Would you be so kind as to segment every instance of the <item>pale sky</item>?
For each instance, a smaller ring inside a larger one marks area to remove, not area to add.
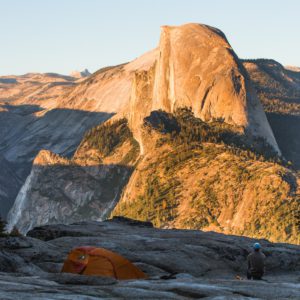
[[[207,24],[219,28],[224,32],[235,51],[240,58],[272,58],[285,65],[291,65],[300,66],[300,0],[294,0],[246,0],[105,0],[0,0],[0,75],[17,74],[23,74],[29,72],[53,72],[68,74],[74,70],[81,70],[87,68],[92,72],[104,66],[113,65],[129,61],[154,48],[158,44],[161,25],[178,25],[191,22]]]

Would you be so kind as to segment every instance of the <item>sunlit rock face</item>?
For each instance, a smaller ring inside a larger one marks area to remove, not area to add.
[[[206,121],[221,119],[230,124],[235,125],[254,135],[262,137],[279,152],[278,147],[259,100],[249,80],[247,73],[222,32],[215,28],[198,24],[188,24],[180,26],[163,26],[158,47],[127,64],[102,69],[96,72],[66,95],[60,100],[60,107],[71,109],[79,109],[107,112],[117,112],[127,115],[131,122],[132,127],[136,127],[141,120],[153,110],[162,109],[170,112],[179,107],[191,107],[196,116]],[[132,115],[139,116],[135,121]]]
[[[157,62],[154,85],[152,109],[163,109],[167,111],[172,111],[178,107],[191,107],[196,116],[206,121],[210,121],[214,119],[222,119],[227,123],[242,127],[255,135],[264,137],[275,148],[279,150],[260,103],[250,83],[246,71],[223,34],[220,30],[205,25],[189,24],[176,27],[162,26],[159,48],[159,56]]]
[[[138,142],[140,154],[143,159],[152,152],[155,159],[159,153],[155,148],[155,140],[143,131],[144,119],[153,111],[162,110],[173,113],[177,108],[190,107],[195,116],[208,123],[219,120],[231,125],[240,132],[263,138],[278,154],[280,152],[261,105],[249,80],[247,73],[232,49],[223,33],[217,29],[205,25],[187,24],[178,27],[163,26],[158,47],[129,63],[102,69],[89,76],[87,79],[75,84],[56,99],[55,110],[86,113],[84,120],[90,120],[93,115],[93,123],[99,115],[99,124],[114,115],[113,120],[126,118],[134,139]],[[92,172],[90,166],[84,163],[90,159],[76,160],[76,169],[72,160],[61,166],[62,157],[58,157],[59,163],[47,162],[47,168],[39,168],[40,152],[26,186],[19,194],[9,217],[10,226],[19,225],[24,232],[33,226],[47,223],[70,222],[92,217],[88,210],[93,207],[92,219],[103,218],[120,199],[121,191],[128,179],[136,184],[125,167],[124,174],[120,166],[109,168],[110,164],[117,165],[123,160],[115,156],[100,163]],[[39,125],[45,135],[50,122],[56,126],[51,132],[55,132],[56,144],[54,140],[46,148],[60,154],[70,154],[75,151],[75,144],[72,137],[78,138],[78,132],[83,133],[82,121],[77,123],[72,119],[66,124],[69,116],[63,114],[59,122],[55,117]],[[87,183],[86,173],[101,174],[108,169],[104,177],[110,180],[114,174],[118,174],[117,179],[112,181],[117,192],[98,195],[97,191],[104,185],[97,186],[98,174],[94,185]],[[81,198],[85,204],[92,199],[99,203],[83,209],[73,204],[66,209],[65,203],[79,203]],[[88,144],[84,149],[82,142],[76,153],[87,151],[93,159],[95,153],[89,152],[100,149],[90,149]],[[121,158],[126,157],[133,147],[123,147],[119,152]],[[35,113],[38,118],[50,116],[52,110]],[[126,190],[134,195],[136,189],[132,183]],[[32,134],[25,144],[22,139],[20,145],[26,146],[36,135]],[[50,203],[55,198],[55,209],[44,203]],[[30,218],[36,219],[35,224],[26,225]],[[19,203],[26,203],[26,208],[19,210]],[[67,130],[61,132],[59,127],[67,124]],[[69,132],[68,139],[63,139],[65,132]],[[8,155],[14,156],[14,152],[9,150]],[[35,128],[34,133],[40,132],[39,127]],[[43,213],[39,211],[39,207],[44,207]],[[17,222],[13,217],[19,213]],[[83,195],[94,195],[88,199]],[[59,199],[66,199],[60,203]],[[54,196],[51,190],[56,191]],[[65,149],[65,143],[69,146]],[[16,151],[20,151],[19,145]],[[37,201],[39,206],[34,205]],[[33,146],[35,152],[37,147]]]

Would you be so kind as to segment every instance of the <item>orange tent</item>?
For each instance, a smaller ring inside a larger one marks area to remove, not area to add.
[[[146,274],[140,270],[129,261],[123,257],[111,251],[101,248],[85,246],[86,247],[82,247],[74,248],[69,254],[63,265],[62,272],[80,274],[84,275],[105,276],[113,277],[117,279],[143,279],[147,278]]]

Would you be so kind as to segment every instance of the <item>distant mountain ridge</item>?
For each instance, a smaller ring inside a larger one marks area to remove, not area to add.
[[[292,71],[299,72],[300,72],[300,67],[296,66],[287,65],[286,67],[285,65],[285,69]]]
[[[300,155],[299,157],[300,146],[300,73],[294,70],[291,70],[284,67],[279,63],[273,60],[265,59],[257,59],[253,60],[244,60],[243,63],[249,74],[252,82],[261,100],[268,119],[280,148],[285,158],[290,161],[296,169],[300,170]]]
[[[0,189],[6,193],[0,193],[0,213],[4,219],[8,211],[13,204],[17,194],[30,172],[33,160],[41,149],[48,149],[60,154],[68,156],[72,155],[76,149],[85,131],[98,123],[111,117],[114,113],[106,113],[67,109],[59,109],[59,97],[75,86],[79,84],[76,78],[54,73],[30,73],[20,76],[6,76],[0,77],[0,158],[0,169],[7,170],[7,165],[12,166],[9,172],[15,172],[15,175],[9,176],[4,176],[6,170],[0,178]]]

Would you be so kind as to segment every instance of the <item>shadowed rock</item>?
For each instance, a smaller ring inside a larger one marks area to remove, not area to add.
[[[1,267],[0,280],[0,299],[83,299],[131,299],[135,298],[156,299],[265,299],[271,299],[275,294],[282,299],[297,299],[300,295],[300,257],[299,246],[284,244],[273,244],[264,240],[260,241],[267,258],[265,281],[247,281],[244,276],[246,269],[246,257],[251,249],[254,240],[242,237],[230,236],[209,232],[178,230],[161,230],[145,226],[132,220],[118,218],[114,220],[103,222],[82,222],[71,225],[53,225],[36,228],[28,232],[28,237],[0,238],[1,251],[0,256]],[[58,273],[69,251],[74,247],[88,245],[106,248],[119,253],[130,260],[150,276],[150,280],[141,280],[119,281],[104,277],[94,277],[63,273]],[[177,272],[176,279],[164,280],[159,277]]]

